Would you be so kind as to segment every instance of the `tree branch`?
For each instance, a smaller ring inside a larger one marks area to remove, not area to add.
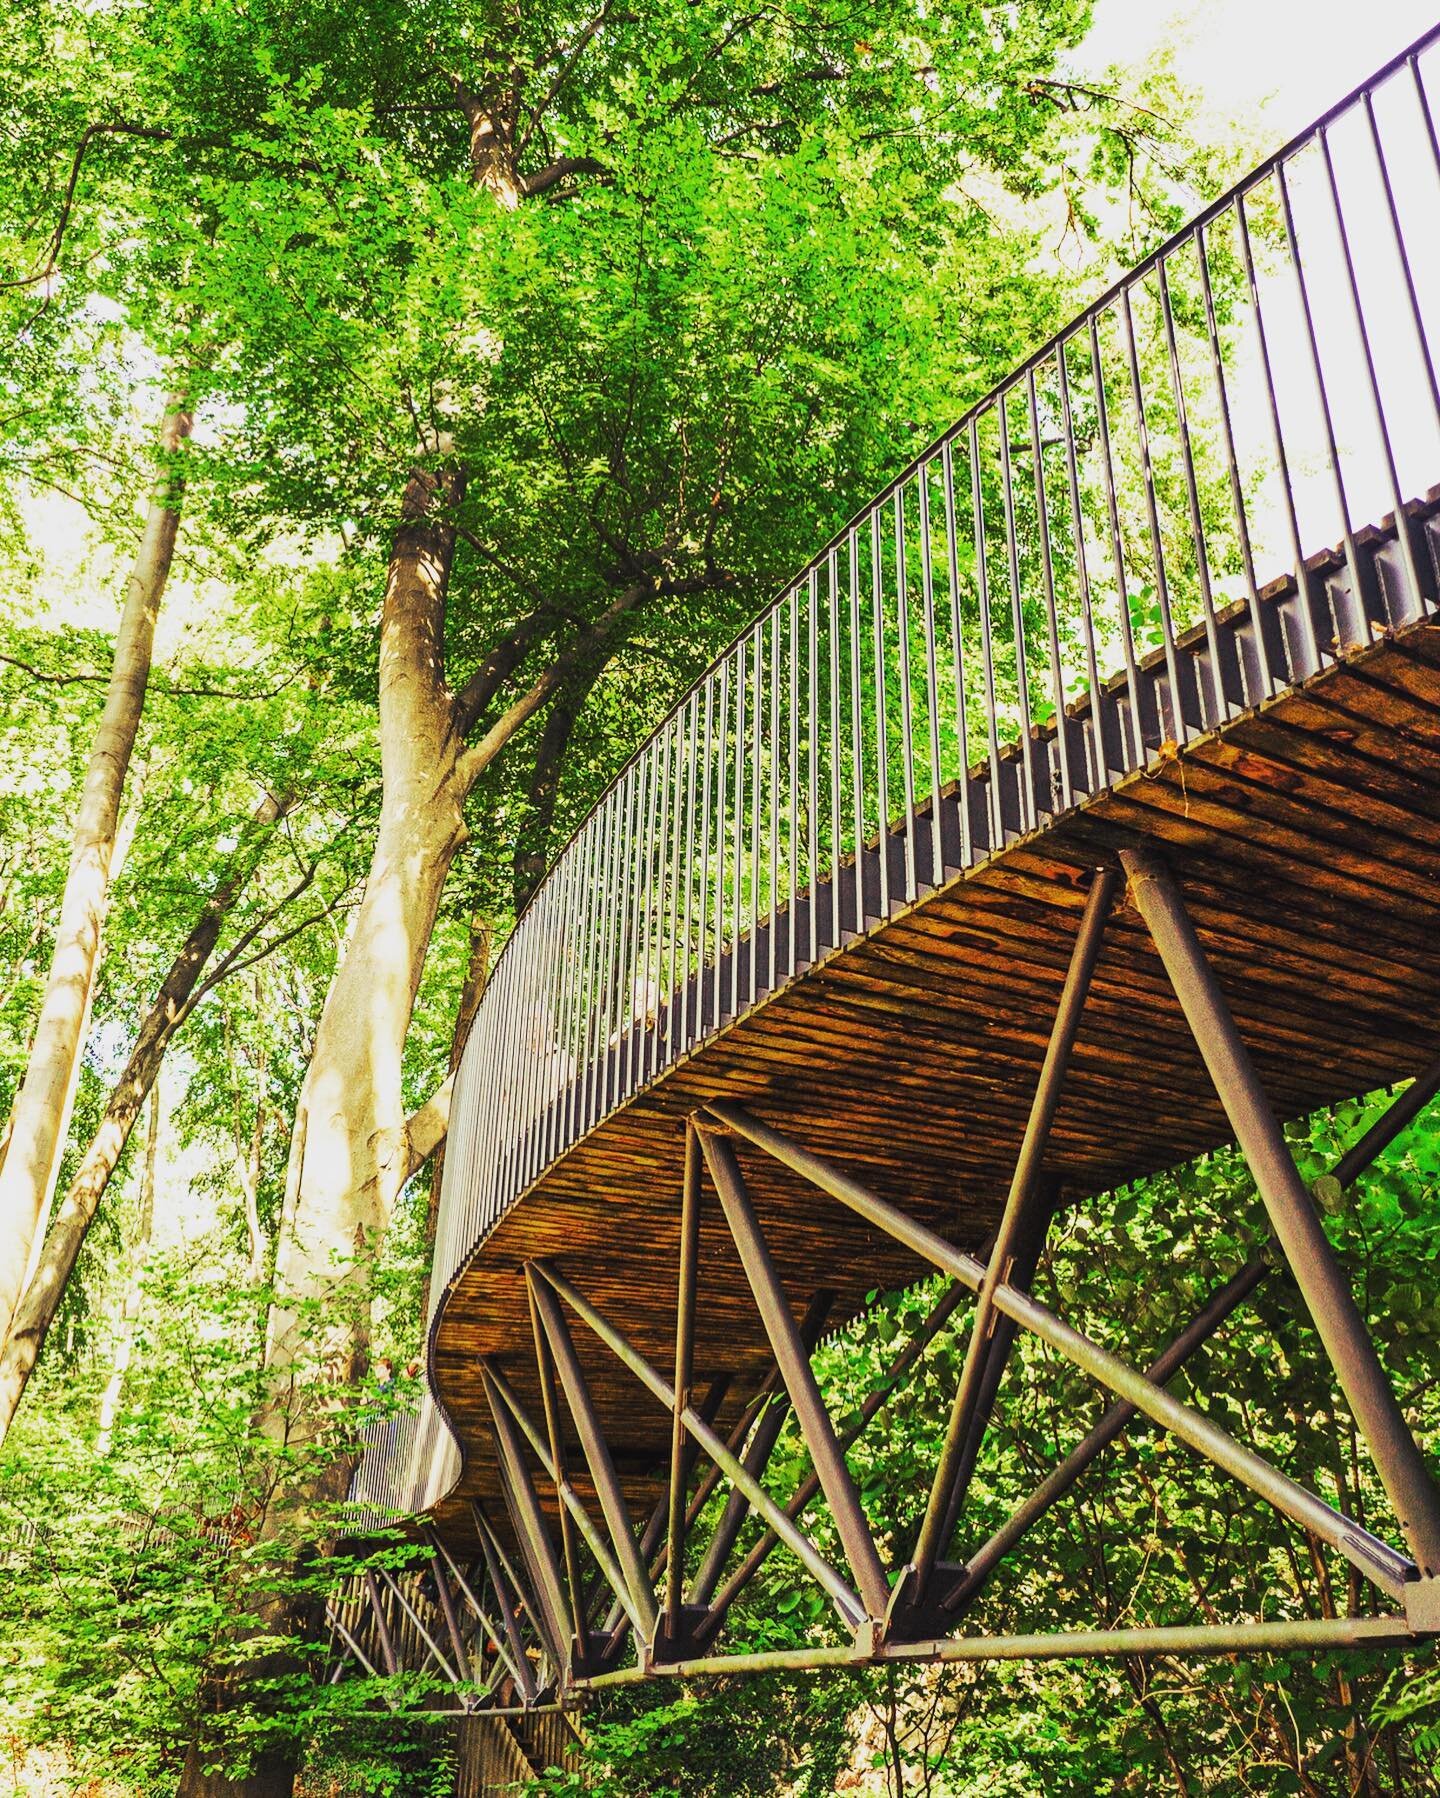
[[[545,193],[571,175],[582,174],[606,176],[609,172],[604,164],[592,157],[567,157],[559,158],[532,175],[520,178],[519,185],[522,196],[532,197]]]
[[[599,11],[582,29],[568,53],[564,55],[544,95],[532,110],[516,142],[515,153],[517,160],[524,150],[543,116],[555,99],[581,56],[605,21],[610,11],[611,0],[605,0]]]

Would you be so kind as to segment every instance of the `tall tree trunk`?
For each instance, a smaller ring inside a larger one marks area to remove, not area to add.
[[[89,1036],[98,967],[103,957],[109,897],[108,889],[100,911],[95,950],[83,1006],[75,1053],[72,1059],[57,1128],[56,1146],[41,1201],[21,1291],[27,1292],[38,1268],[50,1220],[57,1182],[60,1174],[82,1070],[84,1049]],[[133,783],[117,832],[109,873],[111,887],[120,877],[138,826],[147,771],[142,764]]]
[[[461,991],[448,1062],[447,1080],[451,1090],[488,980],[494,932],[489,920],[474,916],[470,924],[467,972]],[[425,1241],[427,1252],[433,1245],[437,1226],[446,1141],[442,1135],[434,1151],[426,1218]],[[430,1275],[427,1269],[421,1303],[422,1316],[428,1312]],[[445,1124],[448,1130],[448,1098]]]
[[[0,1179],[0,1333],[12,1324],[46,1191],[60,1150],[60,1127],[66,1092],[81,1045],[81,1027],[94,970],[122,795],[148,683],[157,612],[174,553],[183,483],[175,463],[191,427],[191,416],[171,397],[160,434],[162,468],[127,585],[106,700],[83,784],[50,971],[38,1018],[34,1047],[13,1110],[10,1139]]]
[[[325,1508],[343,1499],[354,1462],[325,1450],[335,1423],[333,1392],[360,1380],[367,1358],[371,1260],[414,1159],[401,1079],[403,1047],[450,862],[464,839],[463,804],[470,782],[443,663],[445,601],[455,544],[453,514],[463,494],[463,474],[452,468],[436,476],[417,471],[408,484],[392,549],[381,621],[379,683],[382,807],[364,898],[324,1004],[292,1131],[266,1351],[270,1393],[256,1427],[286,1449],[287,1473],[258,1528],[262,1539],[292,1543],[298,1566],[326,1533]],[[251,1663],[241,1662],[202,1692],[200,1726],[182,1771],[178,1798],[291,1798],[296,1760],[271,1752],[238,1778],[212,1767],[223,1754],[224,1719],[241,1691],[300,1666],[284,1649],[268,1648]],[[312,1602],[282,1593],[263,1612],[267,1638],[305,1637],[316,1627]]]
[[[130,1252],[127,1285],[123,1300],[119,1333],[112,1361],[112,1370],[100,1403],[96,1441],[96,1454],[103,1456],[109,1453],[115,1419],[134,1348],[144,1290],[144,1273],[153,1230],[157,1156],[160,1124],[160,1088],[158,1078],[151,1088],[146,1146],[136,1233]]]
[[[267,1113],[265,1089],[268,1059],[262,1042],[255,1059],[256,1097],[253,1118],[247,1132],[243,1122],[242,1055],[235,1043],[227,1012],[224,1031],[227,1060],[236,1098],[232,1122],[235,1174],[241,1190],[249,1254],[248,1279],[253,1287],[265,1278],[268,1242],[259,1211],[259,1191],[263,1162],[264,1132]],[[264,996],[261,970],[255,970],[254,995],[258,1014],[263,1014]]]
[[[206,902],[201,915],[172,964],[145,1019],[101,1121],[46,1238],[33,1280],[25,1291],[0,1355],[0,1443],[4,1440],[55,1315],[77,1257],[115,1167],[154,1082],[170,1042],[205,989],[199,987],[200,976],[215,947],[226,916],[255,871],[264,849],[260,834],[277,820],[289,802],[268,796],[257,809],[254,823],[230,857],[227,871]]]
[[[297,1110],[292,1178],[295,1199],[278,1247],[267,1359],[275,1378],[273,1407],[262,1426],[292,1442],[308,1433],[301,1417],[310,1373],[345,1382],[352,1364],[363,1364],[368,1335],[369,1265],[411,1166],[402,1081],[402,1056],[425,958],[451,861],[464,839],[463,804],[468,785],[459,766],[464,750],[443,668],[444,605],[455,541],[453,513],[463,491],[463,476],[452,470],[438,477],[417,473],[409,484],[392,552],[381,624],[379,698],[382,801],[375,848],[350,939],[325,1001]],[[306,1313],[324,1311],[323,1335],[307,1341]],[[296,1366],[299,1355],[314,1357],[306,1371]]]

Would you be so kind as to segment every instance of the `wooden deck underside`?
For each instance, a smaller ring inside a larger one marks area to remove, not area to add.
[[[712,1096],[736,1098],[963,1247],[977,1249],[993,1226],[1010,1176],[1092,870],[1140,840],[1166,853],[1276,1109],[1288,1118],[1412,1074],[1440,1048],[1440,624],[1426,623],[1365,650],[1094,799],[825,959],[696,1050],[573,1148],[505,1216],[457,1280],[432,1332],[432,1379],[466,1454],[461,1483],[434,1515],[444,1534],[469,1541],[468,1497],[500,1505],[478,1358],[494,1356],[539,1416],[522,1263],[546,1255],[669,1377],[673,1340],[683,1118]],[[1126,906],[1111,921],[1046,1161],[1076,1201],[1229,1140],[1228,1128],[1139,917]],[[821,1287],[835,1292],[832,1324],[857,1312],[871,1289],[905,1284],[927,1270],[831,1200],[742,1144],[740,1159],[797,1315]],[[696,1344],[697,1388],[722,1372],[735,1376],[723,1416],[732,1416],[770,1364],[762,1327],[708,1182]],[[670,1417],[577,1321],[574,1336],[636,1514],[648,1515],[669,1449]]]

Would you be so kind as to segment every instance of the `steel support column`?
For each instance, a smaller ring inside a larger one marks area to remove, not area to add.
[[[1301,1179],[1170,872],[1153,855],[1127,850],[1121,854],[1136,905],[1153,940],[1267,1210],[1273,1228],[1414,1555],[1425,1575],[1440,1573],[1440,1495],[1396,1399],[1348,1283],[1320,1223],[1312,1199]]]
[[[1001,1220],[978,1296],[965,1358],[937,1468],[914,1552],[910,1603],[923,1607],[937,1559],[943,1552],[964,1498],[967,1452],[991,1356],[995,1289],[1008,1279],[1034,1223],[1031,1214],[1037,1201],[1040,1171],[1100,949],[1103,932],[1119,882],[1118,872],[1107,867],[1096,872],[1083,912]]]
[[[731,1143],[702,1129],[700,1135],[704,1154],[800,1428],[828,1502],[857,1587],[872,1621],[884,1617],[889,1601],[888,1579],[816,1380],[768,1246],[751,1203]]]
[[[672,1642],[680,1637],[684,1594],[686,1497],[688,1478],[685,1452],[688,1440],[683,1423],[683,1410],[691,1401],[701,1196],[701,1150],[694,1122],[688,1122],[686,1128],[678,1274],[674,1390],[668,1493],[665,1629]]]
[[[647,1636],[653,1633],[658,1615],[658,1605],[647,1567],[640,1554],[631,1517],[569,1330],[551,1288],[526,1270],[526,1275],[561,1381],[621,1569]]]

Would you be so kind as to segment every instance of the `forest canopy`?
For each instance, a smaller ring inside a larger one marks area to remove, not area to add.
[[[1164,62],[1095,75],[1079,62],[1089,0],[800,0],[736,11],[688,0],[502,6],[478,0],[10,0],[0,24],[0,1232],[0,1712],[17,1791],[205,1795],[451,1791],[455,1752],[412,1674],[328,1684],[327,1603],[361,1565],[344,1510],[361,1428],[419,1399],[424,1305],[452,1082],[490,967],[555,853],[679,695],[855,508],[1113,275],[1172,231],[1251,156],[1251,135],[1213,127]],[[1433,1792],[1440,1696],[1433,1665],[1371,1660],[1016,1668],[990,1680],[889,1673],[619,1700],[589,1719],[584,1788],[605,1792]],[[1356,1602],[1276,1534],[1254,1537],[1226,1595],[1204,1587],[1186,1550],[1204,1521],[1254,1528],[1177,1465],[1164,1438],[1139,1436],[1044,1544],[1070,1620],[1119,1615],[1145,1580],[1182,1605],[1249,1604],[1272,1563],[1316,1615]],[[1043,1271],[1078,1316],[1124,1312],[1162,1337],[1262,1240],[1263,1218],[1243,1167],[1223,1153],[1068,1219]],[[1440,1142],[1422,1127],[1327,1222],[1390,1320],[1385,1351],[1431,1442],[1440,1428],[1440,1311],[1432,1301]],[[1239,1420],[1296,1476],[1366,1502],[1359,1467],[1323,1465],[1307,1422],[1334,1402],[1296,1377],[1279,1409]],[[885,1294],[821,1353],[835,1391],[857,1390],[926,1293]],[[1243,1393],[1286,1353],[1287,1308],[1266,1294],[1220,1350],[1216,1389]],[[956,1354],[944,1349],[891,1417],[887,1452],[914,1455],[942,1428]],[[762,1646],[803,1637],[810,1599],[778,1569],[751,1597],[742,1624]],[[1070,1397],[1056,1374],[986,1451],[1030,1469]],[[1318,1175],[1374,1107],[1296,1127],[1306,1171]],[[1166,1300],[1144,1290],[1156,1256],[1182,1275]],[[396,1529],[375,1565],[404,1569],[411,1547]],[[777,1463],[801,1477],[804,1449],[787,1433]],[[1181,1199],[1206,1246],[1176,1231]]]

